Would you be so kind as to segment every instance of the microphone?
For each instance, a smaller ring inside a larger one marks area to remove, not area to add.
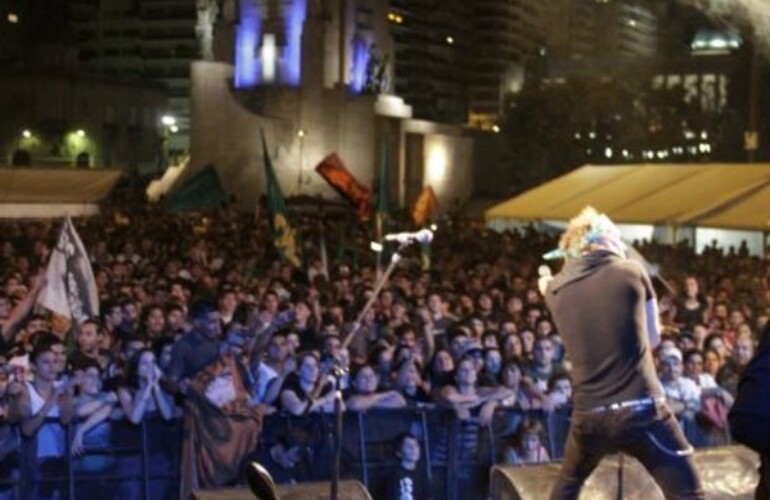
[[[548,265],[542,265],[538,267],[538,276],[539,274],[538,283],[538,288],[542,296],[546,296],[545,295],[548,285],[553,278],[551,270]]]
[[[403,245],[415,242],[422,243],[430,243],[433,238],[433,232],[429,229],[422,229],[415,232],[406,232],[389,234],[385,236],[385,241],[395,241]]]

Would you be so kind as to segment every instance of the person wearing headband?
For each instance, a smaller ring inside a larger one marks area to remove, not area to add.
[[[578,499],[583,484],[605,455],[622,452],[638,459],[660,487],[666,498],[702,499],[704,494],[693,463],[691,447],[665,401],[665,397],[653,363],[652,350],[659,341],[658,313],[656,299],[649,275],[637,260],[629,258],[619,230],[607,215],[588,207],[569,222],[560,239],[558,249],[545,255],[546,259],[564,258],[564,265],[558,274],[551,276],[548,266],[541,266],[539,284],[572,364],[573,408],[570,428],[560,473],[551,493],[551,499]]]

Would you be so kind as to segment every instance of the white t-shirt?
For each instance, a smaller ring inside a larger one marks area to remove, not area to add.
[[[662,383],[663,388],[667,399],[685,402],[699,401],[701,396],[702,389],[695,382],[688,378],[684,377],[678,377],[676,380]]]
[[[50,423],[46,422],[39,427],[36,434],[37,448],[37,458],[40,459],[58,457],[64,456],[66,447],[65,443],[66,435],[65,429],[58,423]],[[30,396],[30,403],[32,415],[36,415],[41,410],[45,403],[45,399],[39,394],[33,383],[26,381],[26,386]],[[58,418],[60,413],[58,405],[54,404],[49,411],[46,418]]]

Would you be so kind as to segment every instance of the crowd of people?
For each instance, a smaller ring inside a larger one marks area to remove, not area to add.
[[[359,317],[394,246],[386,245],[382,257],[369,250],[370,229],[342,215],[315,210],[296,218],[305,268],[295,268],[276,254],[268,221],[229,211],[206,215],[170,215],[151,211],[111,212],[75,223],[89,254],[100,301],[100,315],[80,324],[37,306],[36,297],[47,284],[43,271],[56,239],[59,221],[0,222],[0,471],[16,470],[18,439],[33,439],[37,468],[42,476],[60,474],[67,454],[86,457],[81,466],[95,470],[109,466],[109,457],[89,455],[89,448],[111,443],[110,422],[121,420],[137,425],[150,416],[168,420],[191,414],[193,405],[213,407],[225,418],[248,415],[255,427],[232,434],[240,438],[231,455],[252,459],[263,415],[278,413],[302,416],[333,412],[339,391],[344,412],[402,408],[445,408],[459,419],[489,426],[499,409],[555,411],[571,406],[570,360],[536,285],[542,255],[556,247],[556,238],[532,228],[498,234],[474,223],[442,219],[428,253],[417,245],[401,250],[402,258],[369,311]],[[661,273],[655,280],[664,338],[656,351],[657,369],[667,400],[695,446],[718,445],[727,442],[726,414],[736,393],[738,379],[768,322],[770,266],[740,249],[723,249],[714,244],[698,255],[686,243],[673,246],[644,241],[634,245]],[[546,462],[552,456],[540,421],[524,418],[497,460],[516,465]],[[412,492],[427,490],[414,465],[420,458],[419,442],[412,435],[401,435],[395,445],[399,471],[388,491],[396,491],[408,476]],[[297,435],[285,436],[260,455],[280,480],[283,470],[296,463]],[[239,474],[237,465],[226,473],[196,474],[203,486],[227,483]],[[171,466],[161,440],[152,440],[152,459],[160,470]],[[136,483],[115,490],[117,497],[135,499]],[[56,484],[39,484],[37,495],[52,498]],[[67,437],[61,425],[73,422],[74,433]],[[0,485],[0,499],[12,488]]]

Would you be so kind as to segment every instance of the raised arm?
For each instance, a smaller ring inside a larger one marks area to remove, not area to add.
[[[159,383],[160,377],[160,370],[156,367],[157,372],[156,377],[152,385],[152,394],[157,408],[163,419],[168,420],[172,419],[174,415],[173,405],[169,396],[161,388]]]
[[[93,428],[107,419],[110,415],[112,411],[112,405],[107,404],[103,404],[100,408],[90,414],[84,423],[79,426],[73,438],[71,449],[71,454],[75,456],[81,455],[85,450],[83,444],[83,439],[86,433]]]
[[[38,274],[33,279],[31,287],[29,291],[24,297],[11,311],[8,318],[0,328],[0,333],[3,339],[7,343],[12,342],[15,335],[24,319],[29,315],[42,288],[45,283],[45,268],[41,268]]]
[[[131,394],[126,388],[121,388],[117,391],[121,406],[129,421],[136,425],[140,424],[143,418],[149,398],[152,397],[152,389],[149,385],[137,391],[136,395],[133,398]]]

